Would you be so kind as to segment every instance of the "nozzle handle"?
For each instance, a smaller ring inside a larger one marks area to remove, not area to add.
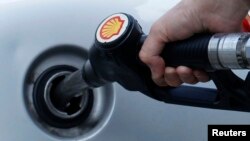
[[[174,42],[167,43],[164,48],[161,54],[161,56],[164,60],[167,66],[171,66],[175,67],[180,66],[187,66],[192,68],[196,68],[206,70],[212,69],[212,67],[209,61],[208,52],[208,48],[209,42],[212,36],[212,34],[199,34],[201,35],[196,35],[189,38],[188,39]]]
[[[128,90],[135,91],[139,91],[148,96],[158,100],[176,104],[189,105],[201,107],[224,108],[232,108],[228,100],[238,103],[240,101],[233,101],[238,98],[241,102],[239,105],[250,103],[249,96],[249,92],[245,90],[243,80],[234,75],[230,68],[234,64],[238,65],[238,56],[232,59],[228,59],[228,53],[231,54],[237,52],[238,45],[244,44],[246,40],[242,40],[241,36],[224,36],[217,38],[210,34],[202,34],[196,35],[186,40],[169,43],[165,46],[161,55],[165,60],[167,65],[174,66],[184,65],[190,67],[208,70],[211,77],[217,86],[217,90],[212,90],[204,88],[190,87],[182,86],[177,88],[171,87],[159,87],[151,80],[151,73],[149,69],[139,58],[139,52],[146,37],[137,21],[130,15],[123,13],[119,13],[110,16],[103,21],[99,26],[96,32],[96,38],[94,43],[90,50],[89,57],[91,69],[88,70],[94,70],[95,74],[95,78],[99,78],[99,82],[95,79],[93,79],[93,83],[95,87],[102,86],[104,82],[117,82]],[[231,44],[229,47],[229,53],[224,47],[224,41]],[[211,61],[221,66],[215,69],[211,63]],[[91,85],[92,79],[89,77],[84,77],[89,79],[85,81]],[[229,68],[223,68],[228,64]],[[241,96],[239,99],[238,94],[239,92]],[[232,100],[231,98],[233,94],[234,98]],[[215,42],[211,42],[212,38]],[[239,40],[241,44],[237,44]],[[221,43],[218,47],[217,43]],[[234,60],[231,64],[230,60]],[[88,75],[88,71],[84,72]],[[221,55],[218,59],[218,54]],[[226,64],[221,65],[221,62]],[[240,56],[245,56],[241,54]]]

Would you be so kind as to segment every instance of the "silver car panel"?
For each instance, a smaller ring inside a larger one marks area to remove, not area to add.
[[[0,0],[0,64],[1,68],[0,73],[0,90],[1,94],[0,103],[0,109],[1,113],[0,120],[0,140],[11,141],[25,141],[29,140],[44,141],[75,140],[84,140],[80,138],[76,139],[64,139],[53,136],[42,130],[32,121],[30,116],[27,112],[23,95],[23,85],[26,73],[29,67],[34,60],[41,52],[58,45],[66,44],[75,45],[87,49],[91,46],[96,28],[102,19],[113,13],[121,12],[125,12],[130,14],[137,18],[143,29],[147,34],[154,21],[168,9],[178,2],[178,0],[173,1],[161,0],[135,0],[119,1],[109,0],[103,1],[93,0],[89,1],[79,0],[52,0]],[[167,140],[174,141],[180,141],[184,140],[195,141],[207,141],[207,124],[250,124],[250,113],[199,108],[166,104],[149,98],[137,92],[131,92],[124,89],[119,84],[114,84],[116,99],[115,106],[111,118],[106,126],[96,135],[91,137],[88,141],[104,141],[108,140],[131,141],[153,141],[151,140],[163,141]],[[196,86],[210,87],[214,87],[212,83],[207,83]],[[238,74],[244,77],[247,72],[239,71]]]

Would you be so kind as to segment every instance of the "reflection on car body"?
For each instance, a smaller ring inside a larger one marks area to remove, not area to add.
[[[117,83],[93,90],[93,93],[97,93],[98,101],[92,106],[96,108],[91,114],[91,120],[85,122],[78,128],[71,130],[62,127],[58,130],[51,128],[41,120],[32,106],[32,88],[35,84],[36,79],[46,70],[54,66],[63,65],[72,66],[79,69],[85,61],[79,61],[87,58],[87,52],[92,45],[96,29],[101,21],[109,15],[119,12],[124,12],[132,15],[137,19],[145,33],[147,34],[153,22],[162,14],[179,1],[179,0],[170,1],[164,0],[151,1],[153,0],[119,1],[109,0],[102,2],[96,0],[88,1],[70,0],[72,1],[60,0],[51,1],[47,0],[34,1],[30,0],[18,0],[14,1],[10,0],[5,0],[0,3],[0,47],[0,64],[2,67],[0,75],[0,89],[1,93],[0,104],[0,110],[2,113],[0,117],[0,140],[13,141],[39,140],[54,141],[65,139],[66,140],[78,140],[101,141],[106,140],[123,141],[127,140],[136,141],[141,140],[146,141],[157,140],[161,141],[168,140],[189,140],[198,141],[207,139],[207,125],[212,124],[250,124],[250,117],[248,112],[244,112],[225,110],[220,110],[170,104],[163,103],[147,97],[138,92],[132,92],[125,89]],[[213,82],[195,85],[198,87],[214,88]],[[238,76],[245,77],[248,71],[234,71]],[[87,127],[83,124],[86,124],[89,129],[80,127]],[[83,51],[83,55],[78,55]],[[167,4],[166,8],[163,3]]]

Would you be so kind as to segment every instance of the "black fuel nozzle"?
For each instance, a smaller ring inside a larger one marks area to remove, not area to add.
[[[151,73],[148,67],[139,60],[139,52],[146,37],[137,21],[130,15],[123,13],[118,13],[107,17],[99,26],[96,31],[95,41],[90,50],[89,55],[89,60],[83,67],[83,69],[70,78],[66,78],[64,83],[59,86],[58,95],[62,101],[62,106],[64,106],[67,100],[74,96],[77,92],[71,93],[71,91],[79,91],[87,87],[98,87],[113,82],[117,82],[128,90],[135,91],[139,91],[152,98],[170,103],[215,108],[224,108],[229,107],[235,109],[239,107],[230,107],[233,99],[233,105],[250,105],[249,100],[250,95],[247,89],[240,86],[245,82],[234,75],[230,69],[245,69],[250,67],[250,34],[246,33],[220,34],[215,34],[207,33],[195,35],[185,40],[167,43],[161,54],[162,57],[168,66],[186,66],[194,68],[206,70],[210,75],[217,87],[217,91],[209,90],[204,88],[190,87],[183,86],[178,88],[168,87],[159,87],[151,80]],[[76,77],[81,77],[85,86],[78,86],[81,82],[77,81]],[[69,87],[69,91],[59,91],[65,87]],[[241,94],[241,98],[236,95],[239,90]],[[183,95],[181,91],[189,92]],[[203,97],[196,93],[202,93]],[[237,85],[233,84],[237,81]]]
[[[124,74],[126,74],[126,70],[120,70],[119,63],[119,58],[126,54],[120,55],[118,54],[127,53],[126,57],[127,56],[135,57],[140,48],[136,47],[144,41],[143,35],[140,25],[137,22],[132,16],[122,13],[118,13],[120,14],[115,14],[105,19],[99,26],[96,31],[95,41],[90,50],[89,55],[89,59],[84,65],[81,70],[76,71],[67,77],[59,83],[55,92],[56,98],[57,96],[58,103],[62,109],[66,108],[68,103],[72,98],[77,96],[83,92],[80,92],[87,88],[93,88],[102,86],[108,83],[116,81],[122,79],[120,76],[124,77]],[[124,48],[124,45],[129,46],[135,48]],[[143,40],[141,42],[141,37]]]

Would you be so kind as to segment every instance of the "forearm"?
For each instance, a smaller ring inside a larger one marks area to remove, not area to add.
[[[238,28],[241,22],[245,17],[247,13],[250,8],[250,0],[182,0],[183,4],[186,5],[187,9],[193,9],[192,13],[199,17],[201,23],[205,29],[209,27],[208,31],[213,31],[230,32],[239,30]],[[222,25],[226,23],[228,25]],[[220,29],[217,28],[220,27]]]
[[[217,7],[213,7],[216,8],[231,8],[232,11],[235,8],[242,8],[237,10],[243,10],[250,9],[250,0],[181,0],[186,3],[190,3],[196,7],[205,8],[206,10],[206,7],[210,7],[212,5]],[[214,10],[216,9],[214,9],[207,9],[211,11]]]

